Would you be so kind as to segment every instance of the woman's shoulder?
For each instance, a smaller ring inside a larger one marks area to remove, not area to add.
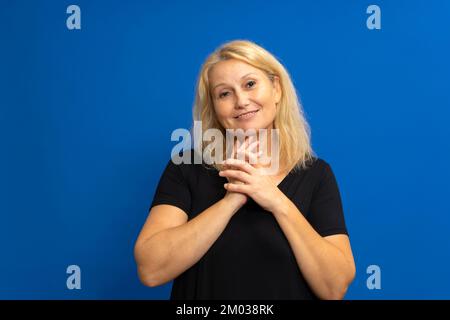
[[[315,170],[320,169],[324,167],[329,166],[328,162],[322,158],[321,158],[317,156],[311,156],[311,157],[305,160],[302,166],[302,168],[307,169],[311,169]]]
[[[331,171],[331,166],[328,161],[320,157],[316,156],[312,156],[312,157],[306,160],[300,170],[296,170],[298,174],[304,173],[315,176],[318,178],[320,178],[327,174],[327,173]]]
[[[319,157],[315,157],[315,166],[321,169],[327,168],[331,166],[330,165],[329,162],[324,159]]]

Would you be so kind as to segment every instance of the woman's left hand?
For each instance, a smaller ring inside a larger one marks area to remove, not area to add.
[[[225,185],[225,190],[232,192],[237,192],[245,194],[250,197],[262,207],[265,211],[273,212],[278,207],[284,196],[284,195],[270,176],[264,173],[264,168],[256,168],[247,162],[239,159],[228,159],[223,163],[232,168],[220,171],[218,175],[243,182],[245,184],[227,183]]]

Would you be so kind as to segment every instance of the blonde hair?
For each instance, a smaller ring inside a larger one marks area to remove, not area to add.
[[[235,40],[222,45],[209,55],[202,66],[199,75],[196,90],[196,95],[193,110],[194,121],[202,121],[202,133],[209,129],[215,128],[225,133],[224,129],[217,119],[214,108],[210,84],[208,77],[209,70],[220,61],[232,59],[237,59],[263,71],[272,80],[275,75],[279,78],[282,93],[274,121],[274,128],[279,129],[280,161],[281,166],[286,169],[295,169],[306,168],[307,164],[314,156],[310,141],[310,127],[305,119],[303,110],[290,77],[283,65],[271,54],[263,48],[253,42],[245,40]],[[215,169],[220,169],[220,165],[214,164]]]

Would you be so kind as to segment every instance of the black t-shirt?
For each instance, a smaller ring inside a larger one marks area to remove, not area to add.
[[[199,261],[176,278],[172,287],[171,300],[196,299],[317,299],[302,275],[288,241],[273,215],[260,207],[256,202],[249,198],[247,202],[230,220],[223,232]],[[335,177],[329,164],[320,158],[315,158],[308,163],[307,169],[293,170],[282,180],[278,187],[297,207],[316,231],[322,236],[337,234],[348,234],[346,229],[340,195]],[[162,204],[169,204],[182,209],[191,219],[224,197],[226,191],[222,185],[227,182],[226,177],[219,177],[218,171],[201,164],[185,164],[175,165],[170,159],[159,181],[151,207]]]

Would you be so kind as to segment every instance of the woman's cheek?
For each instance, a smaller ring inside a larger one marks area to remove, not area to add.
[[[269,90],[266,90],[268,89],[264,87],[260,87],[260,89],[255,92],[254,99],[261,105],[265,105],[268,101],[269,103],[269,96],[270,98]]]
[[[218,105],[216,109],[216,114],[222,121],[225,120],[225,121],[232,117],[233,113],[233,108],[229,106],[225,105]]]
[[[219,122],[223,127],[228,127],[230,122],[230,118],[231,116],[222,112],[217,112],[216,110],[216,114]]]

